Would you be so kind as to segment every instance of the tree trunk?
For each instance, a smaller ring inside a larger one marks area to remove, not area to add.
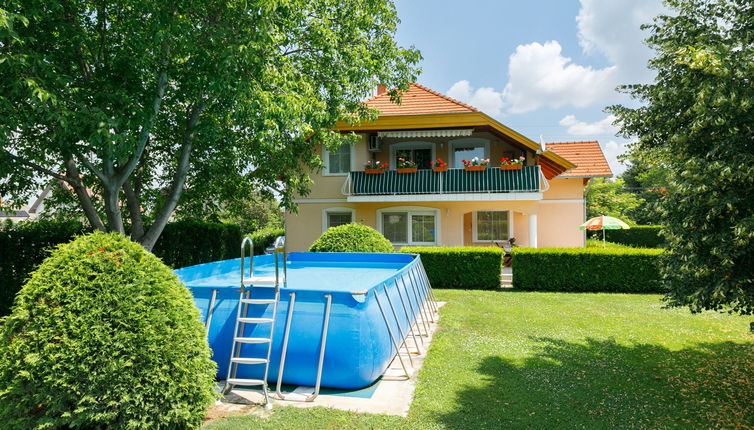
[[[108,230],[112,232],[116,232],[121,234],[125,234],[122,216],[119,205],[119,188],[114,189],[110,184],[104,184],[104,205],[108,223]]]

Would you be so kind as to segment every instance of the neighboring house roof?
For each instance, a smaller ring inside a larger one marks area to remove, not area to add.
[[[564,177],[603,177],[612,176],[612,171],[598,142],[596,141],[577,141],[573,142],[556,142],[546,143],[546,149],[557,154],[576,165],[576,167],[559,176]]]
[[[478,109],[447,96],[415,83],[411,83],[408,90],[402,93],[400,105],[392,102],[387,92],[380,94],[365,101],[365,103],[368,107],[380,110],[380,116],[399,115],[414,115],[448,113],[455,113],[478,112]]]
[[[27,211],[23,210],[14,210],[6,211],[0,210],[0,218],[27,218],[29,217],[29,213]]]

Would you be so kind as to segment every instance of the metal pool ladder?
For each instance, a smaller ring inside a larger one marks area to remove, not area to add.
[[[279,262],[281,252],[283,266],[282,281],[285,286],[287,276],[285,242],[281,237],[274,244],[275,277],[265,277],[253,276],[253,240],[247,236],[241,242],[241,284],[239,301],[226,383],[223,393],[227,393],[235,386],[261,386],[265,401],[265,409],[271,409],[272,405],[270,401],[268,390],[268,374],[277,310],[280,294],[281,275],[279,271]],[[236,376],[239,365],[264,365],[264,375],[262,379],[237,378]],[[241,355],[243,344],[267,344],[266,357],[249,357]],[[273,304],[271,317],[248,317],[249,306],[265,306]],[[248,337],[244,336],[247,326],[256,327],[261,325],[269,327],[269,337]],[[252,298],[251,294],[255,287],[274,287],[274,299],[264,299]],[[247,242],[250,248],[249,276],[246,278],[245,263],[245,251]]]

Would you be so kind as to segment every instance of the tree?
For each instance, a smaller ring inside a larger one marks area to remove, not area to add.
[[[322,164],[313,148],[320,143],[333,149],[356,140],[356,136],[332,131],[338,119],[353,122],[374,119],[377,113],[360,104],[365,95],[379,83],[390,87],[393,99],[416,77],[419,52],[399,47],[394,40],[398,18],[391,0],[178,0],[172,1],[8,0],[0,11],[0,182],[0,191],[19,200],[38,190],[53,177],[70,185],[86,218],[95,229],[123,233],[129,223],[132,238],[150,250],[187,189],[193,199],[226,201],[256,192],[277,193],[286,207],[294,207],[292,195],[307,193],[311,182],[305,172]]]
[[[662,165],[654,165],[638,158],[630,159],[630,165],[621,175],[625,190],[634,194],[640,201],[638,206],[628,211],[627,216],[639,224],[648,225],[665,224],[662,216],[658,209],[658,204],[661,199],[670,192],[669,186],[668,169]]]
[[[263,195],[258,192],[254,192],[249,195],[223,202],[209,202],[188,198],[189,204],[184,204],[176,210],[176,215],[181,218],[201,219],[207,221],[232,223],[240,225],[242,233],[250,233],[262,229],[272,228],[276,229],[283,228],[283,220],[284,216],[277,201],[273,197]]]
[[[628,216],[629,213],[640,205],[643,202],[633,194],[624,189],[624,182],[621,178],[614,181],[609,181],[604,178],[595,178],[588,187],[586,195],[587,217],[590,218],[603,215],[612,216],[629,223],[635,223]]]
[[[672,192],[660,201],[660,209],[665,222],[669,251],[662,268],[664,282],[668,289],[666,299],[671,306],[687,306],[694,312],[708,309],[750,314],[754,312],[754,177],[754,34],[754,3],[748,0],[671,0],[667,4],[675,10],[674,16],[660,16],[647,28],[652,32],[647,41],[657,52],[649,65],[658,72],[652,84],[624,86],[623,90],[643,103],[641,107],[614,106],[609,109],[620,119],[624,136],[635,136],[639,139],[633,149],[635,156],[659,158],[668,170]]]

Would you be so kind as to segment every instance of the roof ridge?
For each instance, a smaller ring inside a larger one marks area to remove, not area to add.
[[[599,143],[599,141],[597,140],[591,140],[587,141],[584,140],[580,141],[565,141],[549,142],[545,142],[545,144],[564,144],[583,143]]]
[[[462,102],[446,95],[438,92],[420,84],[413,82],[409,83],[409,89],[404,92],[404,94],[408,93],[408,92],[412,86],[418,89],[426,92],[450,102],[466,109],[468,109],[474,112],[479,112],[479,109],[471,105]],[[367,104],[376,100],[384,97],[389,98],[387,91],[385,93],[379,94],[366,99],[362,103]]]
[[[462,102],[446,95],[438,92],[420,84],[414,82],[410,84],[423,90],[447,100],[454,103],[466,108],[470,109],[474,111],[479,111],[479,109],[471,105]]]

